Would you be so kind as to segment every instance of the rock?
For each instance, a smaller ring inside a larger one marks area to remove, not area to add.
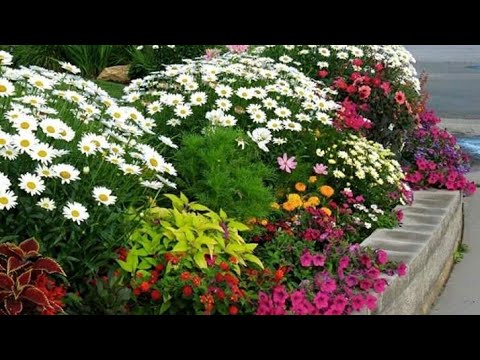
[[[105,68],[100,74],[97,78],[99,80],[110,81],[120,83],[129,83],[129,78],[128,76],[130,65],[121,65],[117,66],[114,66]]]

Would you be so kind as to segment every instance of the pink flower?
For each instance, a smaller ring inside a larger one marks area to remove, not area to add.
[[[352,61],[353,65],[357,66],[361,66],[363,65],[363,61],[360,59],[357,58]]]
[[[337,287],[335,280],[328,278],[324,280],[325,281],[321,284],[320,288],[323,292],[327,293],[331,293],[335,291]]]
[[[312,261],[314,266],[324,266],[325,264],[326,258],[322,255],[318,254],[313,256]]]
[[[332,307],[334,308],[341,313],[343,312],[348,302],[345,296],[341,295],[337,295],[333,300],[333,302]]]
[[[402,222],[404,218],[404,214],[402,210],[398,210],[395,215],[396,215],[397,220],[398,222]]]
[[[383,265],[387,263],[388,261],[388,254],[383,250],[379,250],[377,253],[377,258],[376,260],[378,264]]]
[[[328,173],[327,171],[328,167],[323,164],[316,164],[313,169],[315,173],[315,174],[320,175],[327,175]]]
[[[292,306],[297,306],[303,304],[305,297],[304,293],[300,290],[298,290],[293,293],[292,294],[290,298],[292,303]]]
[[[353,287],[357,285],[358,283],[358,281],[356,277],[352,275],[348,275],[345,279],[345,284],[349,287]]]
[[[273,301],[276,306],[283,306],[288,298],[289,298],[289,296],[287,292],[283,286],[278,286],[274,288],[273,293]]]
[[[370,257],[368,255],[364,254],[360,256],[360,260],[361,264],[365,266],[366,268],[370,268],[372,266]]]
[[[366,305],[365,302],[365,301],[362,295],[356,295],[351,298],[351,304],[354,310],[356,311],[360,311]]]
[[[374,267],[371,267],[367,272],[367,276],[371,278],[372,279],[377,279],[381,272],[380,271],[380,270]]]
[[[350,258],[348,256],[344,256],[340,259],[339,263],[339,267],[343,269],[347,268],[350,262]]]
[[[304,252],[300,258],[300,260],[301,266],[306,267],[311,267],[313,264],[314,257],[307,251],[305,252]]]
[[[406,264],[402,262],[402,263],[399,264],[397,268],[397,273],[400,277],[405,276],[407,272],[407,268]]]
[[[396,100],[397,104],[402,105],[405,103],[406,99],[406,98],[405,94],[401,91],[397,91],[395,94],[395,102]]]
[[[278,156],[277,161],[281,170],[288,172],[286,173],[291,173],[291,171],[295,169],[297,165],[296,158],[291,156],[289,159],[287,153],[283,154],[283,157],[279,157]]]
[[[359,88],[359,93],[360,99],[365,100],[370,96],[371,92],[371,88],[369,86],[365,85],[364,85]]]
[[[246,52],[249,48],[249,45],[226,45],[227,48],[230,52],[239,54],[242,53]]]
[[[374,296],[370,294],[366,296],[365,302],[368,309],[372,311],[376,309],[377,305],[377,298]]]
[[[314,301],[314,303],[318,310],[324,309],[328,307],[328,299],[329,299],[328,295],[321,292],[318,292],[314,298],[313,303]]]
[[[376,279],[373,286],[374,287],[374,291],[378,293],[382,293],[385,291],[386,281],[385,279]]]
[[[383,82],[380,86],[380,88],[384,91],[385,95],[387,95],[391,92],[391,88],[390,83],[386,82]]]
[[[205,58],[207,60],[212,60],[214,58],[218,57],[220,55],[220,51],[217,49],[206,49]]]
[[[321,71],[318,71],[317,75],[319,76],[317,77],[324,78],[328,76],[328,71],[324,70],[319,70]]]
[[[367,279],[364,279],[359,282],[360,289],[361,288],[363,290],[368,290],[372,287],[372,283],[371,280]]]

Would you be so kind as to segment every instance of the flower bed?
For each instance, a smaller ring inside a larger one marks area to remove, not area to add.
[[[432,126],[432,116],[425,111],[410,57],[401,47],[377,46],[269,46],[252,48],[231,45],[227,53],[208,51],[205,58],[191,59],[130,83],[122,100],[116,101],[90,82],[71,74],[54,72],[36,67],[12,69],[10,54],[0,51],[0,220],[5,226],[0,229],[0,242],[17,242],[35,236],[45,253],[60,262],[69,279],[68,295],[57,289],[54,280],[42,278],[36,288],[72,314],[301,314],[330,315],[375,309],[388,286],[388,275],[406,276],[407,268],[403,261],[391,261],[386,251],[359,246],[375,229],[394,228],[402,221],[403,213],[396,206],[413,202],[409,182],[415,186],[436,185],[473,192],[473,187],[464,180],[466,157],[459,153],[451,137]],[[21,313],[23,309],[9,301],[3,312]],[[0,297],[12,291],[9,281],[0,282]],[[44,300],[35,311],[53,312],[54,306]],[[438,149],[450,155],[445,162],[434,155]],[[78,72],[74,65],[62,64],[65,71]],[[34,312],[31,306],[25,308],[24,313]]]

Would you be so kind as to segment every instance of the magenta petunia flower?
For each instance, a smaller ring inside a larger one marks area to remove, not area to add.
[[[335,291],[337,287],[335,280],[328,278],[321,284],[320,288],[323,292],[327,293],[331,293]]]
[[[369,293],[366,297],[365,301],[368,309],[372,311],[376,309],[377,305],[377,298],[374,296],[370,294]]]
[[[377,258],[376,260],[378,264],[383,265],[387,263],[388,259],[388,253],[383,250],[379,250],[377,253]]]
[[[397,268],[397,273],[400,277],[405,276],[407,272],[407,268],[406,264],[402,262],[402,263],[399,264]]]
[[[362,295],[356,295],[351,298],[351,304],[354,310],[356,311],[360,311],[366,305],[365,302],[365,301]]]
[[[315,174],[320,175],[327,175],[328,173],[328,167],[323,164],[316,164],[313,168]]]
[[[325,256],[319,254],[312,256],[312,262],[314,266],[324,266],[325,264],[326,259]]]
[[[315,297],[313,301],[317,309],[324,309],[328,307],[328,299],[329,299],[328,295],[321,292],[318,292]]]
[[[373,286],[375,291],[375,292],[379,293],[383,293],[385,290],[386,284],[387,284],[385,279],[376,279]]]
[[[283,157],[279,157],[278,156],[277,161],[281,170],[288,172],[286,173],[291,173],[297,166],[296,158],[294,156],[289,158],[287,154],[285,153],[284,155],[283,153]]]
[[[311,267],[313,264],[314,257],[307,251],[305,252],[304,252],[300,258],[300,262],[302,267]]]

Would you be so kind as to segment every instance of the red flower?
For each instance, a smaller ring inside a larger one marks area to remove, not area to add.
[[[141,287],[139,287],[142,292],[147,292],[150,288],[151,285],[147,282],[143,282],[140,286]]]
[[[229,259],[232,264],[236,264],[238,263],[238,259],[235,257],[233,256],[232,255]]]
[[[194,276],[192,279],[192,282],[194,286],[199,286],[201,282],[200,278],[198,276]]]
[[[224,276],[222,274],[218,273],[215,276],[215,280],[218,282],[223,282],[224,280]]]
[[[228,264],[223,261],[222,261],[219,266],[220,266],[220,268],[224,271],[228,271],[229,269],[229,268]]]
[[[232,315],[237,315],[238,313],[238,308],[235,306],[233,305],[229,307],[229,314]]]
[[[192,287],[190,286],[185,286],[184,288],[183,286],[182,292],[184,296],[188,298],[189,297],[192,295],[193,291]]]
[[[327,77],[328,75],[328,71],[324,70],[319,70],[317,74],[319,78],[323,78],[322,79]]]
[[[141,296],[139,295],[143,292],[139,289],[141,288],[136,288],[133,290],[133,294],[136,296]]]
[[[359,95],[362,100],[367,100],[371,93],[371,88],[368,86],[364,85],[359,88]]]
[[[159,301],[161,297],[161,295],[160,291],[156,290],[154,290],[151,292],[151,296],[152,300],[157,301]]]
[[[353,65],[357,66],[361,66],[363,65],[363,61],[360,59],[355,59],[352,61]]]
[[[382,71],[384,69],[384,65],[381,63],[377,63],[375,66],[375,70],[378,72]]]
[[[284,276],[284,270],[280,269],[275,272],[275,281],[278,282],[282,280]]]
[[[159,272],[163,271],[164,267],[164,265],[162,264],[158,264],[157,266],[156,264],[155,270]]]
[[[187,281],[189,280],[191,276],[189,272],[183,272],[180,277],[182,281]]]

